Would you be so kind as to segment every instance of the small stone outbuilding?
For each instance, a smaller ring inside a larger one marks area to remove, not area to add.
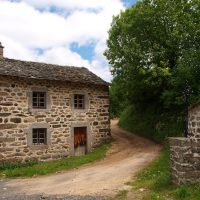
[[[110,139],[109,99],[109,84],[85,68],[63,66],[41,63],[16,60],[3,57],[3,48],[0,43],[0,163],[5,162],[37,160],[42,161],[56,159],[72,155],[82,155]]]
[[[189,108],[188,123],[188,131],[189,135],[188,138],[169,138],[170,148],[171,158],[170,156],[171,161],[172,181],[173,183],[178,185],[183,184],[191,183],[200,182],[200,103],[197,103]]]

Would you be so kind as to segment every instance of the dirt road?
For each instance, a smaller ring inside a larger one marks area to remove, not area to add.
[[[8,194],[17,195],[15,194],[35,195],[39,194],[54,195],[78,195],[85,196],[83,195],[102,196],[113,195],[117,191],[125,187],[125,183],[129,181],[134,175],[139,170],[151,161],[159,154],[161,147],[153,142],[141,137],[132,134],[127,131],[120,129],[117,125],[117,121],[112,121],[112,133],[114,140],[114,142],[105,159],[65,172],[46,176],[24,179],[12,179],[0,181],[0,196]]]

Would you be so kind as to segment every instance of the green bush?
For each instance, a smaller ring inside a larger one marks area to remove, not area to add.
[[[121,127],[131,131],[135,133],[140,134],[148,138],[150,138],[156,141],[157,142],[163,142],[167,137],[172,136],[178,136],[182,135],[183,131],[183,121],[182,117],[172,114],[168,113],[164,115],[161,115],[155,111],[150,108],[146,110],[140,111],[136,111],[132,106],[128,106],[122,113],[120,117],[120,121],[119,124]]]

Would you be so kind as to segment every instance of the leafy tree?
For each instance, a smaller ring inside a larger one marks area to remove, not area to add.
[[[120,83],[120,80],[116,77],[113,81],[112,86],[109,91],[110,95],[110,108],[111,118],[119,117],[120,115],[120,114],[126,106],[127,105],[126,94],[123,89],[123,83]]]
[[[184,99],[184,91],[188,84],[192,91],[192,102],[197,101],[200,97],[200,25],[199,21],[200,17],[200,0],[144,0],[138,2],[132,7],[122,12],[114,18],[109,31],[109,38],[107,42],[108,47],[105,54],[112,68],[112,73],[114,77],[114,88],[117,80],[117,84],[121,85],[127,101],[130,105],[134,105],[134,110],[141,111],[147,110],[150,106],[154,108],[156,115],[163,115],[163,113],[175,113],[183,111]]]

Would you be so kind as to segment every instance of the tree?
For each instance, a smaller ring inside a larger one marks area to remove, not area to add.
[[[111,86],[109,90],[110,102],[110,108],[111,118],[118,117],[120,116],[120,114],[126,106],[127,104],[126,97],[126,93],[124,93],[123,87],[123,83],[121,83],[119,79],[118,80],[117,77],[113,80],[112,84],[112,88]]]
[[[153,126],[148,127],[157,127],[161,130],[164,124],[168,121],[172,122],[179,118],[177,115],[181,116],[184,110],[184,92],[190,87],[191,95],[191,102],[199,101],[200,95],[200,25],[199,21],[200,17],[200,0],[144,0],[138,2],[132,7],[123,11],[117,16],[114,17],[109,32],[109,37],[107,41],[107,48],[105,54],[112,68],[112,73],[114,77],[112,87],[116,87],[121,88],[120,94],[125,94],[126,101],[133,109],[132,115],[137,112],[143,113],[143,119],[138,120],[145,120],[145,115],[149,117],[148,125],[152,115],[152,119]],[[138,122],[136,114],[135,121]]]
[[[112,67],[112,72],[113,76],[118,78],[124,86],[124,92],[128,94],[127,97],[130,102],[141,107],[154,104],[157,106],[163,107],[164,104],[169,105],[169,99],[179,105],[181,102],[174,101],[173,98],[177,98],[181,99],[182,93],[176,94],[180,91],[174,91],[173,87],[183,84],[187,75],[194,77],[195,73],[192,59],[188,64],[188,56],[194,54],[198,57],[200,38],[200,25],[199,21],[200,15],[200,1],[196,0],[188,1],[190,0],[145,0],[139,2],[131,8],[126,10],[114,18],[109,33],[109,38],[107,42],[108,47],[105,53]],[[184,76],[180,76],[182,68],[190,73]],[[192,86],[197,85],[194,79]],[[171,98],[167,98],[167,94],[171,94]],[[198,59],[195,61],[198,66]],[[165,103],[165,97],[168,99]],[[171,80],[173,76],[173,81]]]

